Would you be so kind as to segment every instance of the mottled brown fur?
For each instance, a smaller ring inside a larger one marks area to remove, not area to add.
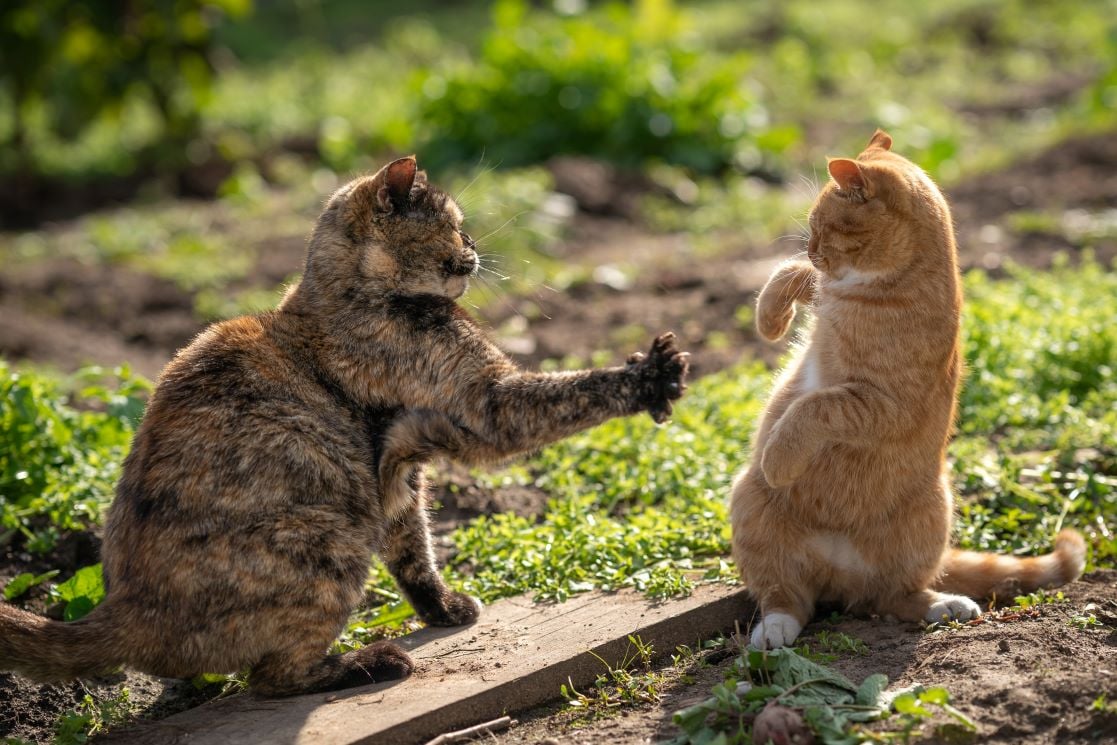
[[[775,271],[757,301],[758,332],[772,341],[786,334],[798,304],[810,304],[815,320],[804,345],[777,382],[754,437],[752,464],[735,479],[732,498],[733,548],[743,579],[761,603],[762,617],[751,638],[755,646],[768,647],[790,643],[811,615],[818,599],[841,602],[851,609],[923,621],[971,617],[981,612],[974,601],[1010,581],[1027,590],[1075,579],[1083,568],[1084,542],[1074,530],[1060,533],[1054,554],[1029,560],[948,550],[953,503],[945,462],[961,375],[960,316],[962,299],[950,213],[944,197],[921,169],[890,150],[892,139],[879,130],[857,159],[834,159],[828,164],[831,177],[811,210],[808,261],[788,261]]]
[[[0,604],[0,668],[44,680],[91,674],[124,664],[170,678],[250,669],[250,684],[260,693],[276,695],[331,689],[407,675],[413,664],[400,648],[384,642],[341,655],[325,654],[361,597],[371,554],[378,552],[423,620],[436,626],[469,623],[481,610],[477,600],[450,590],[440,577],[429,542],[426,488],[419,467],[436,452],[479,464],[523,453],[609,419],[648,410],[661,421],[684,390],[687,356],[677,351],[669,334],[657,339],[649,356],[635,355],[621,368],[551,374],[522,372],[495,347],[456,303],[477,263],[472,241],[461,229],[461,212],[449,197],[428,184],[409,157],[344,187],[328,201],[310,241],[303,279],[274,311],[209,327],[165,368],[135,440],[107,518],[103,552],[107,599],[83,620],[64,625]]]

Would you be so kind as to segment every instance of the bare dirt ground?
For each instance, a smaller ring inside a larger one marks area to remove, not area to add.
[[[861,621],[842,621],[837,628],[866,642],[870,656],[838,660],[837,667],[857,680],[870,672],[884,672],[901,685],[916,681],[946,685],[961,709],[980,723],[982,740],[993,742],[1100,742],[1117,737],[1116,716],[1089,712],[1089,704],[1102,692],[1117,700],[1117,573],[1104,570],[1070,587],[1066,606],[1045,607],[1039,616],[927,636],[915,630]],[[623,291],[608,282],[589,280],[566,290],[497,303],[481,312],[484,322],[503,333],[516,358],[532,368],[545,359],[609,350],[617,361],[662,329],[675,329],[693,355],[693,370],[700,375],[722,369],[746,354],[773,362],[782,350],[759,341],[752,328],[737,321],[737,309],[752,302],[773,264],[789,252],[784,247],[752,244],[737,236],[722,236],[723,251],[700,259],[680,249],[682,237],[649,233],[637,220],[580,212],[562,248],[571,260],[604,261],[623,253],[644,269]],[[127,360],[140,372],[153,378],[169,358],[199,330],[191,296],[170,283],[140,273],[57,259],[20,267],[0,267],[0,356],[71,370],[92,362],[111,366]],[[1049,267],[1057,250],[1075,257],[1083,244],[1079,224],[1100,213],[1117,213],[1117,133],[1073,139],[1032,158],[950,188],[963,265],[999,272],[1007,259],[1037,268]],[[102,698],[128,686],[137,712],[157,718],[194,705],[217,691],[199,691],[190,684],[128,673],[110,679],[52,686],[38,686],[8,675],[0,675],[0,735],[47,742],[56,717],[78,704],[88,689]],[[656,707],[627,711],[587,725],[564,713],[534,712],[498,742],[647,742],[667,733],[670,713],[704,695],[728,662],[694,670],[697,685],[672,684]],[[546,496],[532,489],[488,491],[455,472],[456,491],[443,491],[437,529],[443,534],[475,515],[504,510],[535,514]],[[85,535],[63,543],[55,557],[33,557],[12,543],[0,548],[0,583],[23,571],[76,568],[96,561],[97,538]],[[301,264],[303,243],[289,238],[270,242],[255,273],[277,282]],[[1068,627],[1065,618],[1092,602],[1104,609],[1102,625],[1088,631]],[[1089,241],[1098,258],[1108,264],[1117,254],[1113,231]],[[1054,215],[1042,230],[1020,228],[1020,213]],[[42,589],[31,592],[26,607],[45,612]],[[541,306],[544,314],[524,313],[525,303]]]
[[[981,623],[959,629],[925,633],[920,628],[876,620],[824,620],[809,624],[800,639],[809,646],[820,631],[840,632],[865,643],[866,653],[840,655],[831,666],[858,684],[872,673],[886,673],[892,687],[943,685],[949,689],[956,706],[978,726],[976,735],[961,741],[1014,744],[1105,743],[1117,739],[1117,714],[1090,710],[1093,702],[1104,693],[1111,701],[1117,694],[1117,570],[1099,570],[1064,588],[1066,602],[1039,606],[1033,613],[993,612]],[[629,745],[666,741],[680,734],[670,715],[702,701],[732,668],[733,654],[722,649],[701,655],[685,668],[665,668],[661,699],[653,705],[585,713],[557,705],[521,714],[512,728],[484,741],[499,745],[595,745],[602,742]],[[954,728],[936,729],[952,720],[943,717],[928,725],[913,742],[948,742],[960,733]],[[1068,621],[1092,603],[1100,625],[1083,630]]]

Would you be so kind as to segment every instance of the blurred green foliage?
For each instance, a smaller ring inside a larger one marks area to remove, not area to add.
[[[158,115],[165,141],[180,146],[198,130],[201,110],[211,90],[212,68],[208,57],[213,27],[225,13],[242,14],[248,10],[250,0],[144,0],[124,5],[106,0],[67,2],[63,0],[9,0],[0,7],[0,82],[8,99],[12,122],[6,134],[6,159],[25,166],[33,151],[26,147],[30,138],[52,138],[73,141],[101,116],[120,117],[129,98],[141,97]],[[4,162],[5,171],[14,163]]]
[[[632,165],[654,158],[685,165],[702,172],[715,172],[732,163],[741,136],[757,134],[766,113],[741,84],[749,64],[744,54],[704,55],[699,39],[684,32],[684,18],[669,0],[639,0],[630,5],[614,4],[593,15],[565,17],[530,12],[524,0],[502,0],[495,5],[493,28],[485,38],[478,61],[441,73],[433,70],[419,77],[419,123],[428,130],[422,151],[435,165],[474,160],[482,151],[490,162],[510,166],[541,162],[559,153],[581,153]]]
[[[10,172],[20,152],[45,174],[133,173],[150,156],[194,162],[215,152],[232,163],[266,159],[279,149],[306,154],[339,171],[374,168],[387,152],[417,151],[435,169],[451,163],[533,164],[560,152],[586,153],[628,165],[663,160],[708,173],[732,165],[769,174],[825,163],[822,156],[861,147],[865,132],[884,125],[933,176],[948,181],[1083,129],[1113,127],[1117,66],[1117,17],[1110,0],[1084,0],[1074,4],[960,0],[938,2],[767,0],[761,2],[640,0],[630,4],[569,2],[528,6],[523,0],[442,4],[427,0],[402,8],[380,0],[303,0],[246,14],[247,0],[149,0],[112,22],[98,21],[101,4],[17,1],[0,11],[2,77],[0,142],[26,137],[25,148],[7,147],[0,156],[0,172]],[[158,10],[161,24],[127,24],[124,19]],[[187,143],[168,135],[171,129],[194,130]]]

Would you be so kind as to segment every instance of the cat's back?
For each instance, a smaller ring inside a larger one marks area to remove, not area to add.
[[[299,336],[278,312],[236,318],[211,326],[176,356],[163,372],[125,464],[116,499],[144,510],[144,505],[156,505],[167,514],[200,513],[237,513],[259,509],[262,504],[285,502],[312,494],[335,495],[343,499],[367,489],[372,476],[362,417],[317,376],[312,355],[294,342]]]

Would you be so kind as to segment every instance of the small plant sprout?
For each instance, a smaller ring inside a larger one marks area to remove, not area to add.
[[[1071,616],[1067,625],[1084,630],[1098,627],[1102,625],[1099,621],[1094,611],[1097,611],[1097,604],[1090,603],[1083,607],[1082,611]]]
[[[601,716],[618,707],[654,703],[660,699],[660,688],[664,675],[652,669],[654,650],[651,644],[644,643],[638,635],[629,635],[627,649],[622,659],[614,666],[592,651],[588,652],[604,665],[605,672],[597,676],[589,692],[578,691],[570,680],[560,687],[560,692],[570,708],[588,712],[595,716]]]

